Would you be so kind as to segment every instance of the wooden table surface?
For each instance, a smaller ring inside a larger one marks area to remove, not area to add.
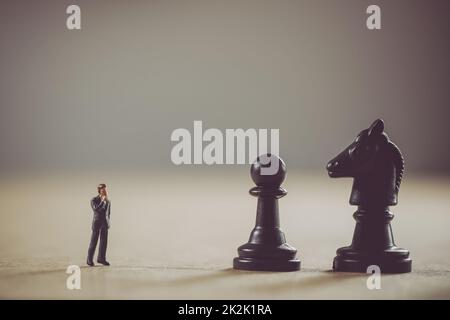
[[[397,275],[381,275],[381,290],[367,290],[367,274],[333,273],[330,269],[336,248],[350,244],[354,226],[352,215],[356,208],[348,205],[351,183],[349,179],[329,179],[325,172],[289,172],[284,185],[289,194],[280,200],[281,225],[289,244],[297,248],[302,264],[302,271],[286,273],[237,271],[230,268],[237,247],[247,241],[255,221],[256,199],[247,194],[252,185],[248,172],[244,168],[221,170],[210,168],[194,170],[178,167],[169,172],[57,173],[0,178],[0,298],[65,299],[95,298],[100,299],[325,299],[450,299],[450,177],[406,174],[400,191],[399,205],[391,208],[395,216],[392,225],[397,245],[409,249],[413,260],[413,273]],[[109,187],[112,205],[108,250],[109,267],[85,267],[85,257],[89,241],[92,213],[88,204],[99,182],[106,182]],[[66,285],[66,267],[78,264],[81,268],[81,290],[67,290]]]

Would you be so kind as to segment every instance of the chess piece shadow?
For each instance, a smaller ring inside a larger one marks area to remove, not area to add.
[[[175,279],[170,282],[173,285],[190,285],[204,283],[204,282],[209,283],[220,280],[225,279],[232,279],[246,275],[243,273],[241,273],[231,268],[225,268],[227,269],[213,270],[208,270],[208,273],[195,274]]]
[[[302,277],[274,282],[260,283],[255,287],[259,290],[268,290],[272,293],[278,294],[284,291],[292,290],[292,288],[297,288],[305,291],[312,290],[320,290],[336,284],[346,283],[355,279],[366,279],[367,275],[359,273],[340,273],[332,272],[332,270],[326,271],[319,271],[313,270],[314,274],[306,275],[312,271],[310,270],[302,273]]]
[[[295,271],[300,270],[300,261],[296,257],[297,250],[286,243],[285,234],[280,230],[279,216],[278,199],[286,195],[287,191],[280,187],[286,176],[286,165],[280,158],[274,155],[269,154],[259,157],[251,167],[251,176],[256,186],[249,191],[250,194],[258,198],[256,221],[256,225],[251,234],[248,242],[238,248],[238,257],[234,258],[233,263],[234,269],[258,271]],[[275,172],[263,172],[275,168]]]
[[[353,216],[356,221],[356,225],[351,245],[337,250],[337,256],[333,259],[333,271],[358,272],[366,272],[368,266],[377,265],[383,273],[402,273],[411,272],[412,261],[409,257],[409,251],[395,245],[392,229],[390,223],[394,216],[388,208],[397,204],[400,185],[404,169],[404,159],[399,149],[388,137],[384,130],[384,122],[378,118],[368,129],[361,131],[354,142],[333,159],[329,161],[326,167],[330,178],[350,177],[354,179],[349,203],[359,207]]]

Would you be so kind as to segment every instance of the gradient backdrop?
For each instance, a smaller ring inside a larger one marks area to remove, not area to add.
[[[448,175],[450,167],[449,133],[450,34],[449,1],[359,1],[130,1],[2,1],[0,5],[0,119],[1,173],[97,170],[103,166],[109,169],[172,168],[170,134],[177,127],[192,129],[193,120],[203,120],[205,128],[280,128],[281,154],[291,168],[323,170],[325,163],[352,140],[356,134],[379,116],[386,120],[386,130],[405,154],[408,172],[436,172]],[[375,3],[382,7],[382,31],[368,31],[365,25],[367,5]],[[73,2],[81,6],[82,31],[66,30],[66,7]]]

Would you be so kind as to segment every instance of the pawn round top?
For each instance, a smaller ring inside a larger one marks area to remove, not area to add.
[[[272,187],[276,188],[280,186],[284,180],[286,175],[286,166],[283,160],[277,156],[272,154],[265,154],[258,157],[256,161],[252,165],[250,171],[251,177],[254,182],[257,186],[264,187]]]

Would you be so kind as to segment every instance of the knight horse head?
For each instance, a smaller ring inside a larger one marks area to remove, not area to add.
[[[383,206],[396,205],[400,185],[404,169],[404,159],[399,149],[394,143],[390,141],[386,133],[384,133],[384,123],[381,119],[377,119],[369,128],[362,131],[358,134],[354,142],[334,158],[328,162],[326,166],[329,176],[333,178],[342,177],[350,177],[354,178],[351,196],[350,197],[350,204],[354,205],[371,206]]]

